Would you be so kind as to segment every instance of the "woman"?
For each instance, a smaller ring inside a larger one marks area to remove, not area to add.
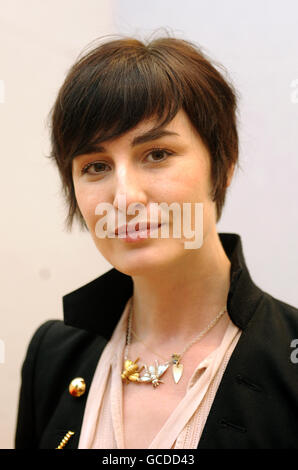
[[[233,234],[218,234],[216,228],[238,157],[235,92],[225,78],[193,44],[173,38],[159,38],[147,44],[129,38],[102,43],[81,57],[69,71],[52,110],[52,157],[58,167],[69,209],[67,221],[70,228],[75,217],[88,229],[98,249],[114,268],[88,284],[63,297],[64,321],[48,321],[38,329],[31,341],[23,367],[16,442],[18,448],[298,448],[298,431],[297,366],[290,360],[292,340],[298,333],[297,310],[260,290],[251,279],[243,257],[240,236]],[[185,244],[198,236],[203,242],[191,248]],[[171,206],[181,210],[179,218]],[[195,219],[195,231],[188,237]]]

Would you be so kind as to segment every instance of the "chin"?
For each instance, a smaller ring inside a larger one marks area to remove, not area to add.
[[[123,273],[131,276],[144,275],[165,270],[171,270],[179,260],[185,256],[185,251],[184,246],[181,240],[170,239],[172,240],[156,240],[149,244],[143,245],[139,244],[134,246],[129,244],[121,246],[118,241],[110,241],[107,243],[96,243],[97,248],[105,259],[116,269]]]
[[[149,274],[155,272],[161,268],[161,262],[153,262],[152,260],[148,261],[143,257],[142,261],[138,260],[134,261],[133,260],[125,262],[124,261],[112,263],[109,261],[114,267],[114,268],[123,273],[130,276],[144,276]]]
[[[168,253],[162,252],[159,247],[159,250],[149,252],[145,254],[144,252],[137,255],[131,253],[121,257],[118,256],[116,259],[108,259],[109,263],[113,265],[117,270],[123,273],[132,277],[135,276],[149,276],[159,274],[163,271],[167,272],[172,270],[176,263],[178,258],[176,252],[176,256],[172,253]]]

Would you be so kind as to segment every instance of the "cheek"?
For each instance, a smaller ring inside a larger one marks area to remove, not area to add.
[[[75,188],[75,192],[76,200],[82,215],[88,226],[96,216],[95,213],[95,209],[98,203],[100,202],[96,191],[92,190],[89,188],[77,186]]]
[[[208,199],[210,191],[210,186],[208,172],[204,165],[199,165],[197,164],[183,170],[174,175],[173,175],[165,189],[165,194],[167,194],[167,199],[181,201],[193,201],[202,202]]]

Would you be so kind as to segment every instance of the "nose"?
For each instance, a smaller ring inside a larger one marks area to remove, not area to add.
[[[143,204],[146,208],[148,201],[146,191],[145,184],[136,171],[131,168],[121,166],[115,174],[115,191],[114,195],[113,206],[119,211],[125,210],[125,214],[127,214],[128,207],[132,208],[132,209],[137,207],[141,208]]]

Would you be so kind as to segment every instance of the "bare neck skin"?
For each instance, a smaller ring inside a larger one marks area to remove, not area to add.
[[[189,256],[182,258],[180,263],[176,263],[164,270],[160,269],[145,276],[133,276],[134,290],[133,298],[134,312],[132,327],[138,336],[152,346],[165,344],[182,345],[191,340],[226,306],[230,283],[230,262],[222,246],[216,230],[210,232],[204,241],[204,245]]]

